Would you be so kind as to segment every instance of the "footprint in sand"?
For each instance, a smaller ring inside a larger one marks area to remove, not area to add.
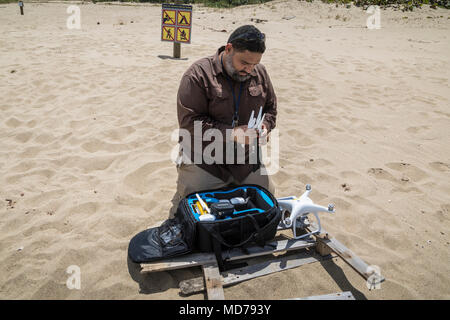
[[[11,127],[15,128],[21,125],[23,123],[17,119],[13,117],[9,119],[4,123],[9,127]]]
[[[444,116],[448,118],[450,118],[450,113],[443,112],[438,110],[434,111],[433,112],[440,116]]]
[[[432,215],[438,219],[440,223],[443,223],[450,220],[448,216],[448,215],[450,211],[450,204],[445,204],[441,205],[441,210],[438,210]]]
[[[37,170],[32,170],[25,173],[12,175],[7,175],[6,178],[6,182],[10,184],[24,183],[22,182],[25,181],[30,181],[32,175],[37,177],[32,177],[38,179],[43,182],[46,183],[56,174],[56,171],[48,169],[35,169]]]
[[[333,164],[329,161],[325,159],[312,159],[312,158],[305,162],[305,167],[308,168],[312,168],[312,167],[316,168],[320,168],[331,165]]]
[[[26,125],[30,128],[34,128],[38,122],[35,120],[31,120],[29,121],[28,121]]]
[[[25,143],[30,140],[31,136],[32,138],[33,133],[29,131],[30,132],[22,132],[15,135],[14,139],[19,142],[24,143]]]
[[[377,194],[377,188],[375,183],[370,181],[360,173],[355,171],[343,171],[339,173],[340,181],[340,187],[342,191],[347,192],[351,192],[353,197],[360,197],[365,198],[373,196]]]
[[[339,173],[339,176],[345,179],[357,179],[361,178],[361,175],[358,173],[354,171],[343,171]]]
[[[309,146],[315,144],[315,142],[313,139],[309,138],[309,136],[302,133],[300,129],[290,129],[286,131],[288,132],[287,133],[290,137],[294,137],[296,139],[296,143],[301,146]]]
[[[431,168],[437,171],[442,172],[450,171],[450,165],[446,163],[438,161],[436,161],[428,164]]]
[[[125,140],[132,134],[137,130],[131,126],[123,126],[117,128],[111,129],[104,131],[104,135],[111,140],[120,142]]]
[[[97,152],[98,151],[106,151],[116,153],[129,150],[130,148],[130,143],[127,144],[123,143],[114,144],[105,142],[98,139],[92,139],[92,140],[81,145],[82,148],[88,152],[93,153]]]
[[[406,182],[411,180],[415,181],[419,181],[423,179],[428,176],[428,174],[422,170],[408,163],[400,162],[394,162],[392,163],[386,163],[385,165],[389,168],[400,172],[403,174],[401,180]]]
[[[51,134],[45,133],[43,133],[39,135],[33,140],[36,142],[40,144],[49,144],[54,141],[55,141],[55,137]]]
[[[313,132],[315,136],[324,137],[329,136],[331,134],[329,130],[324,128],[315,128],[313,131]]]
[[[370,175],[376,178],[377,179],[387,180],[390,181],[395,182],[397,181],[395,177],[391,174],[385,170],[381,168],[371,168],[366,172]]]
[[[413,134],[428,130],[429,128],[430,130],[430,126],[425,125],[423,126],[415,126],[409,127],[405,130],[409,133],[413,133]]]
[[[148,193],[155,190],[155,184],[157,184],[156,177],[162,181],[167,178],[169,178],[170,172],[164,172],[168,170],[173,170],[171,163],[168,168],[166,161],[156,161],[145,164],[131,172],[126,175],[124,179],[124,185],[130,189],[133,193],[140,194]]]

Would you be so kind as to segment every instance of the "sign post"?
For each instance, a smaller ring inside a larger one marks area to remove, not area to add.
[[[176,58],[180,58],[181,56],[181,45],[180,43],[174,42],[173,51],[173,57]]]
[[[23,1],[19,1],[18,4],[20,8],[20,11],[21,15],[24,15],[24,11],[23,7],[24,9],[24,5]]]
[[[181,43],[191,43],[192,17],[192,5],[170,4],[162,4],[162,17],[161,40],[175,43],[174,44],[173,53],[174,58],[180,58],[181,54]]]

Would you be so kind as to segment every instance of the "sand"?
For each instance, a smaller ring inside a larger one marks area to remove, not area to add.
[[[336,215],[322,214],[322,223],[329,232],[369,264],[378,266],[386,280],[379,289],[369,291],[365,281],[340,259],[305,266],[255,279],[224,289],[226,299],[283,299],[350,291],[358,299],[450,299],[449,213],[450,209],[450,94],[449,86],[450,10],[425,8],[406,13],[389,9],[381,11],[381,30],[368,30],[365,24],[369,14],[358,8],[288,0],[224,10],[194,5],[192,44],[182,46],[182,60],[172,60],[172,44],[160,41],[160,5],[116,5],[81,3],[81,30],[69,30],[66,26],[68,3],[26,3],[25,16],[20,16],[17,4],[0,4],[0,202],[0,299],[204,299],[206,295],[179,296],[178,281],[201,275],[201,269],[195,268],[140,276],[135,265],[127,261],[127,245],[135,234],[166,218],[175,189],[177,172],[169,156],[177,145],[171,134],[178,128],[175,98],[181,74],[197,59],[213,54],[226,40],[232,30],[243,24],[256,24],[267,36],[267,50],[262,60],[270,75],[278,97],[280,154],[279,169],[272,177],[277,188],[276,196],[300,195],[308,182],[313,186],[311,197],[317,204],[336,204]],[[81,273],[81,290],[67,288],[67,267],[77,265]]]

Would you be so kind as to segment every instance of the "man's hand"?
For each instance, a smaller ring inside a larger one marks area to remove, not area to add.
[[[259,136],[259,144],[262,145],[266,145],[269,140],[269,135],[267,126],[263,123],[262,122],[261,131],[261,132]]]
[[[233,141],[237,142],[237,143],[249,145],[253,140],[257,138],[258,133],[257,133],[256,129],[252,128],[248,128],[248,126],[246,125],[243,125],[236,127],[233,129],[232,136]]]

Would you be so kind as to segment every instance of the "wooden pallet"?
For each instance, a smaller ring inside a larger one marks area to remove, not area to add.
[[[234,269],[220,273],[221,285],[224,287],[262,276],[285,270],[291,269],[297,267],[307,264],[322,261],[331,258],[331,256],[323,258],[313,252],[310,252],[302,250],[302,252],[269,259],[261,263],[254,264],[239,268]],[[200,292],[206,289],[209,297],[210,293],[208,289],[208,281],[205,281],[203,277],[200,277],[180,282],[180,290],[182,294],[186,295]]]
[[[354,296],[353,295],[350,291],[346,291],[346,292],[335,293],[331,294],[317,296],[313,296],[302,298],[298,298],[286,299],[289,300],[355,300]]]
[[[181,293],[185,295],[206,291],[208,300],[225,300],[223,288],[224,287],[244,281],[308,264],[330,259],[335,254],[341,258],[362,276],[367,281],[373,274],[368,264],[358,257],[349,249],[322,229],[321,233],[308,240],[302,239],[298,240],[282,238],[269,243],[264,247],[255,246],[248,248],[245,253],[240,249],[227,250],[222,253],[222,259],[229,261],[248,261],[256,257],[264,257],[265,261],[220,273],[215,255],[211,253],[194,253],[160,261],[141,264],[141,273],[155,272],[200,266],[204,272],[202,277],[181,281],[179,285]],[[354,298],[345,293],[344,298],[349,299]],[[383,277],[377,277],[379,282],[385,281]],[[286,253],[283,255],[273,256],[282,252]],[[316,228],[312,223],[311,228]],[[311,299],[316,297],[307,297]]]

